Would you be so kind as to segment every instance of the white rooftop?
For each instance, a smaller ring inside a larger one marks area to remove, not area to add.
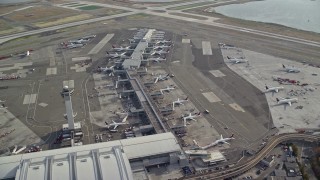
[[[155,29],[149,29],[146,33],[143,38],[138,44],[133,52],[131,56],[131,59],[126,59],[122,64],[125,69],[127,69],[133,67],[139,68],[141,63],[142,58],[142,54],[145,49],[148,45],[148,42],[152,39],[150,39],[153,33],[154,31],[155,33]]]
[[[215,151],[211,152],[209,156],[205,157],[204,157],[201,159],[205,162],[215,162],[224,161],[226,160],[223,154],[219,151]]]
[[[161,154],[181,151],[179,144],[172,133],[162,133],[164,134],[159,134],[134,138],[80,146],[38,152],[4,157],[0,157],[0,179],[11,178],[31,180],[38,179],[82,179],[86,180],[103,179],[118,179],[129,180],[133,179],[132,172],[129,162],[130,159],[134,159]]]

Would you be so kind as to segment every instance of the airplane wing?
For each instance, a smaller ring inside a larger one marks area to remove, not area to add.
[[[118,126],[118,124],[114,124],[114,129],[113,127],[114,131]]]
[[[241,62],[237,60],[235,63],[237,63],[235,64],[239,63]]]
[[[220,139],[223,139],[223,137],[221,133]]]
[[[193,118],[189,118],[192,119],[190,120],[197,121],[197,120]]]
[[[17,147],[17,145],[15,145],[13,151],[12,149],[12,153],[16,153]]]
[[[27,146],[24,146],[22,147],[13,154],[18,154],[27,148],[25,147]]]
[[[231,145],[231,144],[225,141],[223,143],[230,145]]]
[[[276,88],[275,91],[277,94],[279,91],[279,89]]]
[[[289,106],[293,105],[292,104],[291,101],[288,101]]]
[[[159,77],[157,77],[154,83],[157,83],[159,79]]]
[[[186,126],[186,118],[183,118],[184,122],[184,126]]]
[[[123,123],[126,122],[126,121],[128,117],[128,113],[122,121]]]

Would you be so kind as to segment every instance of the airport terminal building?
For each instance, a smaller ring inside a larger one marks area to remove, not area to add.
[[[95,180],[105,179],[116,180],[114,179],[130,180],[134,179],[134,171],[132,168],[145,170],[151,166],[157,166],[163,164],[175,164],[182,163],[186,161],[181,154],[181,149],[176,139],[172,133],[164,133],[154,135],[139,137],[130,139],[126,139],[86,145],[45,151],[11,156],[0,157],[0,179],[4,179],[11,178],[28,180],[43,179],[61,180],[62,179]]]

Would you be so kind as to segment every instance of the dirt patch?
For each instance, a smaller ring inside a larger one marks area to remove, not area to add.
[[[78,15],[62,18],[52,21],[48,22],[43,22],[35,23],[35,26],[43,28],[43,27],[47,27],[57,25],[71,22],[78,21],[91,18],[93,16],[89,14],[81,14],[79,15]]]

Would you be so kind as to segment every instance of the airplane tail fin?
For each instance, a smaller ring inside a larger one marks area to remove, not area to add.
[[[231,59],[228,55],[227,58],[227,59]]]
[[[188,100],[188,96],[184,99],[187,100]]]
[[[107,51],[106,53],[109,55],[111,54]]]
[[[234,134],[233,133],[230,137],[230,138],[234,138]]]
[[[105,120],[105,124],[108,126],[109,125]]]
[[[30,55],[30,51],[28,49],[27,54],[28,57]]]
[[[279,99],[277,98],[276,97],[276,101],[279,102]]]
[[[266,85],[265,87],[267,91],[269,89],[270,88]]]
[[[171,50],[169,49],[166,51],[169,52]]]
[[[196,115],[200,116],[201,114],[201,112],[200,112]]]
[[[286,68],[284,64],[281,65],[283,66],[281,67]]]

